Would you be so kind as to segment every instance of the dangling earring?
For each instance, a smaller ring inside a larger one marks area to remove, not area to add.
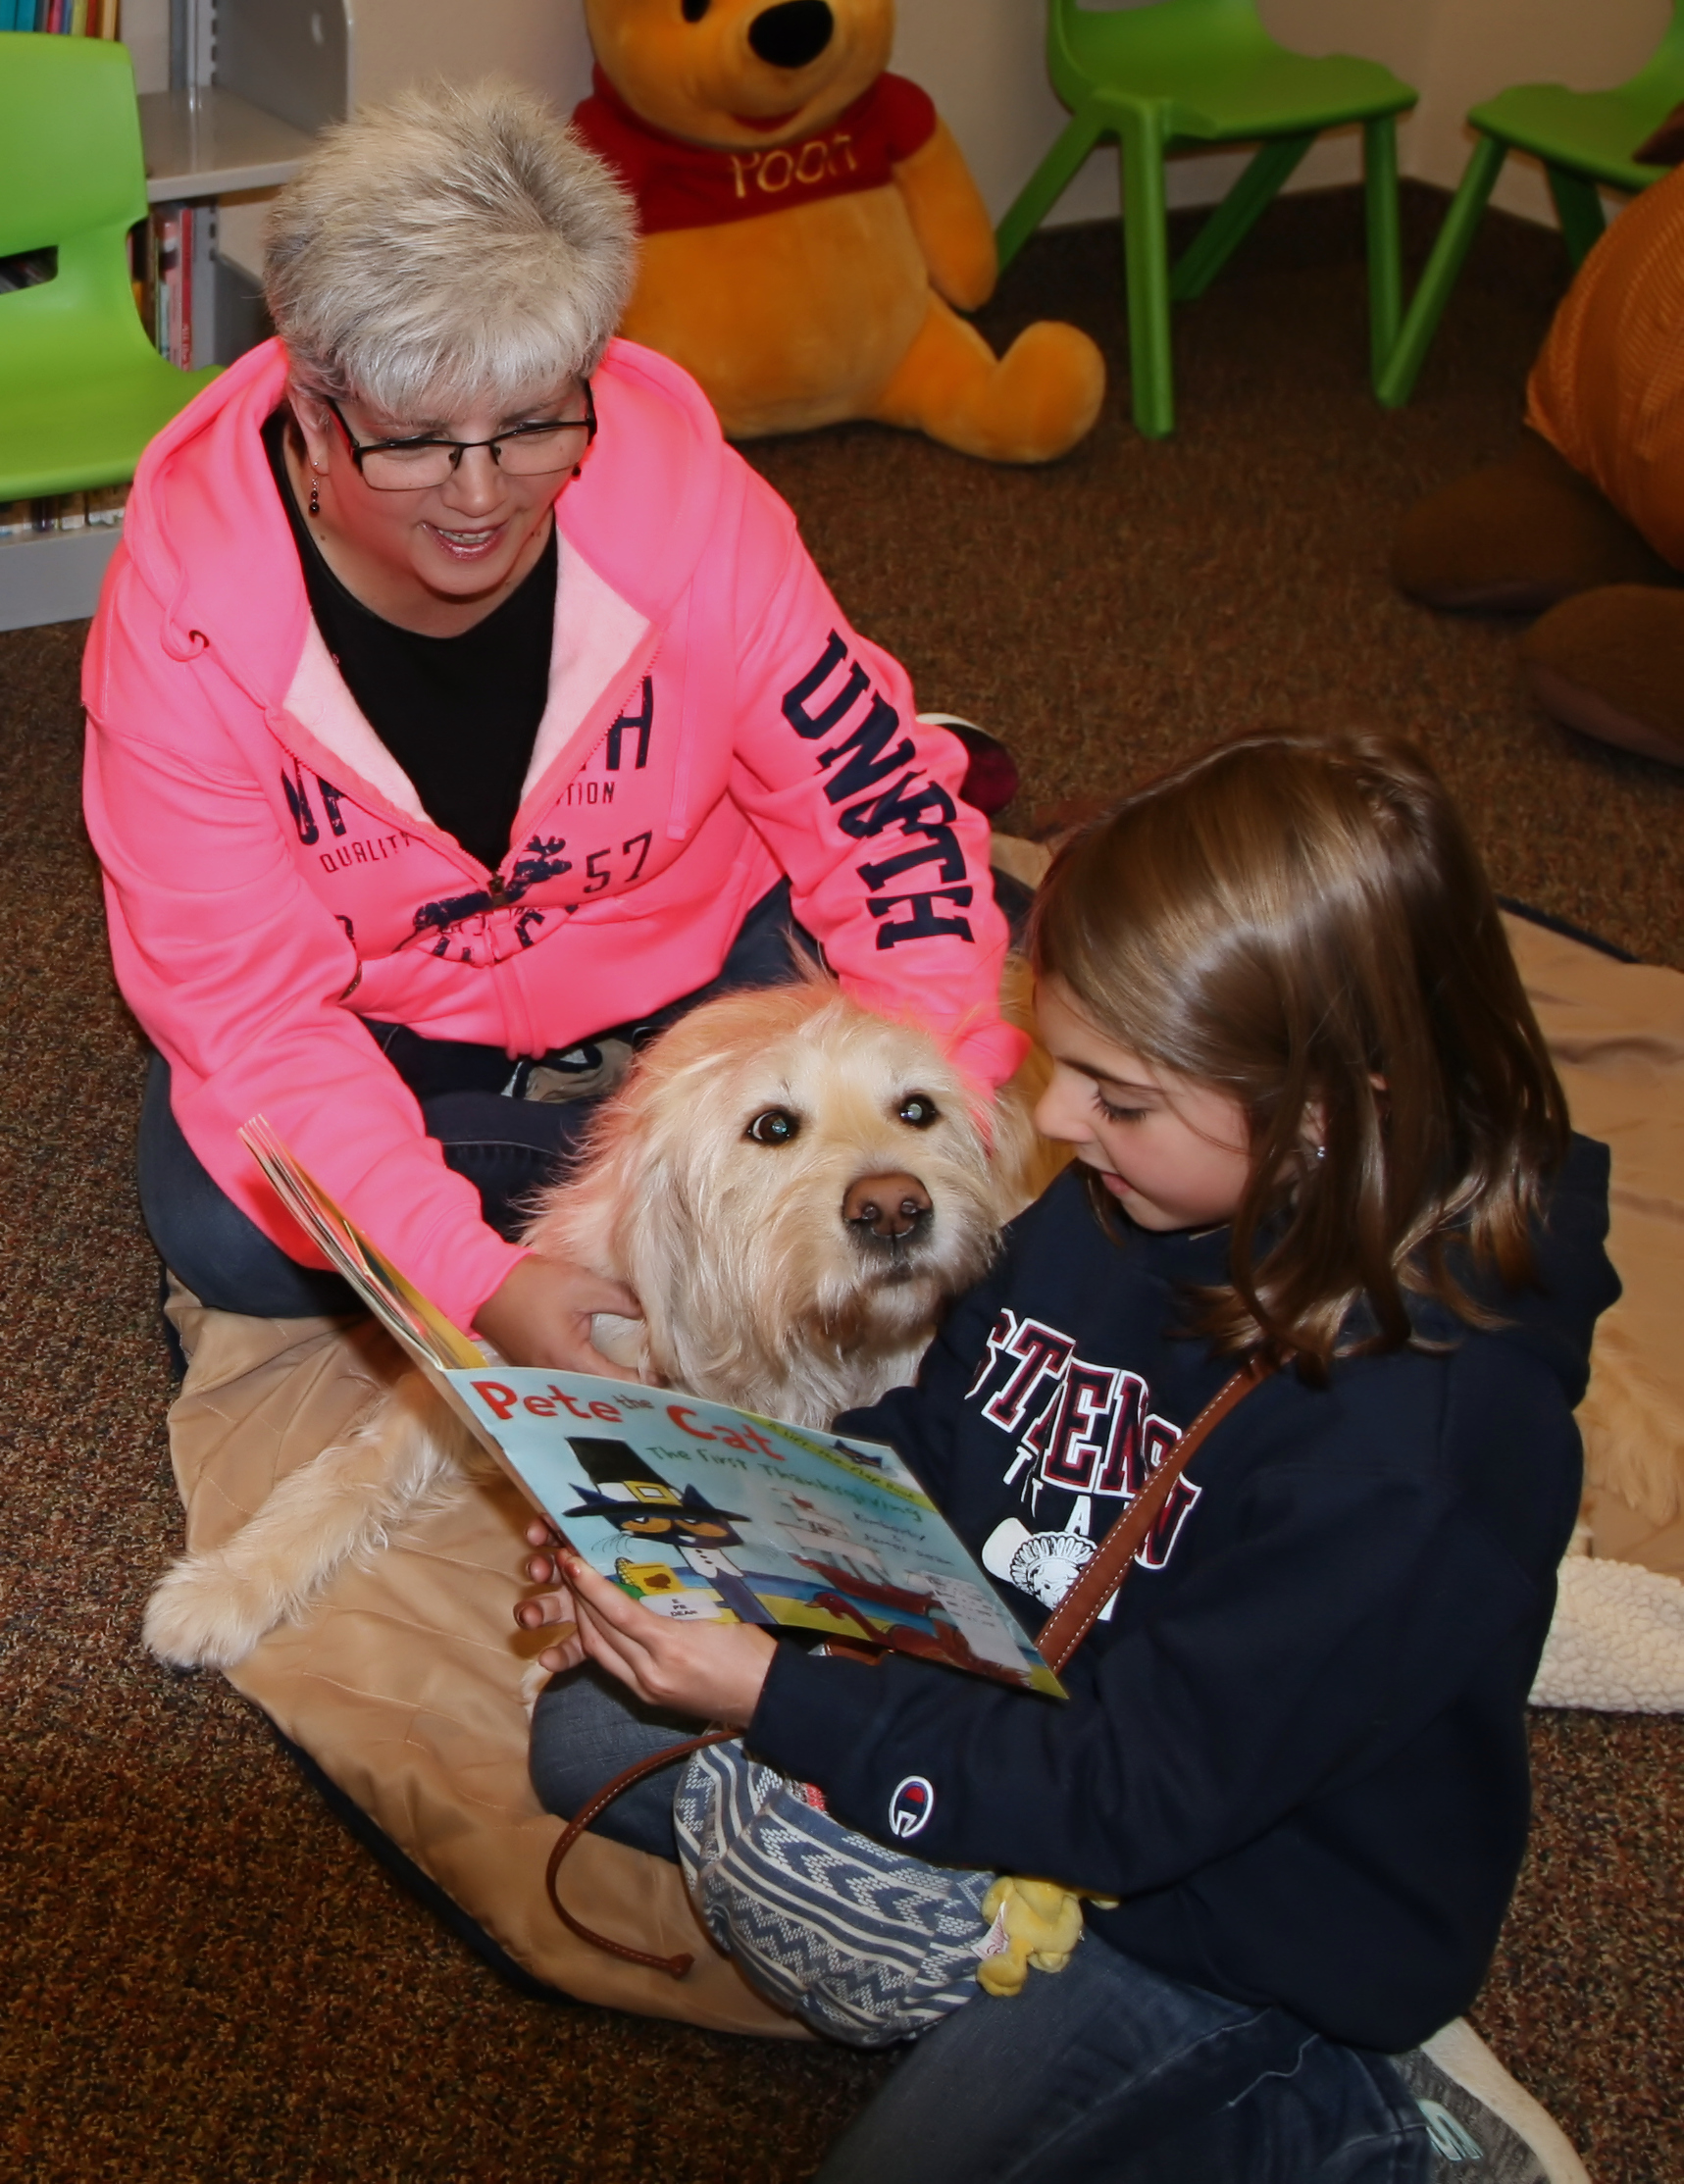
[[[308,508],[310,516],[320,516],[319,479],[312,470]]]
[[[1317,1161],[1324,1161],[1326,1157],[1326,1144],[1319,1143],[1315,1146],[1315,1156]]]
[[[572,472],[572,477],[576,480],[580,478],[582,474],[582,465],[574,465]]]

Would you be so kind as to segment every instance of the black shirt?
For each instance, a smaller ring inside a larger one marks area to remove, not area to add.
[[[543,553],[521,584],[491,615],[459,636],[434,637],[399,628],[366,608],[339,581],[323,556],[297,505],[285,468],[284,439],[290,414],[284,408],[274,413],[262,428],[265,446],[297,545],[312,616],[355,702],[408,776],[429,817],[493,872],[505,858],[547,692],[558,567],[553,524]]]

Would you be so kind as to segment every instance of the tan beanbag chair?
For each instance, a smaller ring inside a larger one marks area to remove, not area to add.
[[[562,1872],[563,1900],[589,1924],[637,1947],[696,1957],[683,1981],[615,1959],[580,1941],[557,1921],[543,1891],[544,1864],[562,1824],[540,1808],[528,1781],[523,1670],[541,1642],[517,1632],[511,1610],[523,1592],[525,1504],[507,1484],[487,1482],[426,1511],[367,1567],[344,1570],[307,1624],[275,1630],[230,1678],[522,1967],[582,2000],[726,2030],[794,2039],[806,2036],[744,1984],[693,1920],[676,1866],[587,1835]],[[1609,1143],[1613,1159],[1611,1253],[1626,1294],[1598,1326],[1591,1390],[1583,1408],[1593,1551],[1684,1578],[1684,1347],[1677,1331],[1684,1248],[1684,976],[1618,962],[1525,923],[1508,921],[1516,953],[1582,1130]],[[179,1290],[170,1306],[191,1365],[169,1420],[172,1451],[191,1549],[224,1542],[287,1472],[335,1441],[403,1368],[394,1345],[368,1322],[257,1320],[206,1310]]]
[[[517,1631],[511,1611],[524,1591],[526,1504],[510,1485],[485,1481],[424,1513],[366,1568],[346,1568],[306,1625],[276,1629],[229,1677],[522,1967],[581,2000],[735,2032],[806,2039],[804,2030],[756,1996],[694,1921],[677,1866],[588,1834],[580,1840],[560,1874],[563,1900],[597,1930],[662,1955],[692,1953],[696,1961],[683,1980],[620,1960],[579,1940],[556,1919],[543,1888],[544,1867],[562,1823],[541,1809],[528,1780],[523,1670],[542,1643]],[[396,1345],[367,1320],[263,1320],[208,1310],[178,1289],[169,1307],[191,1363],[170,1418],[172,1455],[186,1513],[186,1545],[194,1550],[224,1542],[287,1473],[332,1443],[406,1367]]]

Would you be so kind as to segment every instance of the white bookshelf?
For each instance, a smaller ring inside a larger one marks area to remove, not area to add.
[[[317,130],[363,100],[387,98],[405,84],[433,75],[463,81],[495,71],[545,89],[565,113],[588,89],[590,55],[577,0],[123,0],[123,33],[136,67],[148,201],[218,206],[217,225],[198,224],[205,250],[193,268],[194,308],[213,314],[194,349],[199,358],[229,363],[259,335],[256,268],[263,194],[291,178]],[[113,528],[0,540],[0,631],[89,615],[121,531]]]
[[[347,0],[168,0],[164,6],[131,0],[125,12],[141,81],[157,81],[154,63],[167,60],[168,84],[141,91],[138,98],[147,199],[153,206],[187,201],[203,207],[274,188],[295,174],[318,128],[348,110],[351,30]],[[0,539],[0,631],[82,618],[93,613],[104,573],[121,535],[120,525]],[[259,332],[255,279],[219,251],[218,221],[204,221],[196,229],[192,285],[195,355],[203,361],[230,362]]]
[[[138,99],[149,203],[216,198],[278,185],[291,178],[311,145],[307,132],[217,84],[141,94]]]
[[[121,537],[121,526],[104,526],[0,541],[0,632],[82,618],[93,614],[105,570]]]

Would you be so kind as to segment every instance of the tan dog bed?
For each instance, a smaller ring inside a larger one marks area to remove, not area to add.
[[[694,1921],[676,1866],[587,1834],[562,1871],[563,1898],[599,1930],[660,1954],[693,1953],[696,1962],[683,1982],[595,1951],[560,1925],[544,1895],[544,1866],[561,1824],[540,1808],[527,1778],[528,1716],[521,1679],[540,1644],[518,1633],[511,1611],[523,1593],[525,1502],[506,1482],[486,1481],[423,1513],[366,1568],[345,1568],[307,1624],[274,1630],[229,1677],[437,1885],[532,1975],[580,1999],[730,2031],[806,2038],[804,2031],[755,1996]],[[262,1320],[207,1310],[179,1289],[169,1307],[191,1363],[170,1418],[172,1456],[186,1511],[186,1544],[194,1550],[223,1543],[288,1472],[342,1437],[354,1418],[408,1369],[394,1343],[366,1320]]]
[[[544,1898],[543,1869],[560,1823],[540,1809],[528,1782],[524,1674],[536,1643],[516,1631],[511,1612],[522,1592],[524,1505],[509,1486],[486,1483],[424,1512],[368,1567],[343,1570],[307,1624],[275,1630],[230,1677],[441,1889],[533,1975],[583,2000],[726,2030],[805,2037],[747,1988],[693,1921],[675,1866],[587,1835],[562,1875],[565,1900],[598,1929],[658,1953],[694,1952],[695,1965],[682,1982],[600,1954],[562,1927]],[[1524,922],[1509,921],[1510,936],[1580,1127],[1612,1147],[1612,1255],[1626,1294],[1598,1329],[1591,1392],[1581,1412],[1588,1451],[1590,1552],[1684,1579],[1684,1346],[1676,1333],[1684,1243],[1684,976],[1615,961]],[[335,1441],[403,1368],[393,1345],[366,1322],[251,1320],[206,1310],[180,1292],[170,1306],[191,1365],[170,1419],[172,1454],[193,1550],[223,1543],[287,1472]],[[1599,1633],[1557,1630],[1537,1696],[1545,1703],[1683,1704],[1684,1696],[1630,1697]],[[1653,1650],[1612,1595],[1597,1595],[1596,1613],[1616,1623],[1618,1644]],[[1578,1582],[1562,1589],[1564,1604],[1589,1597]]]
[[[1597,1324],[1590,1390],[1578,1414],[1585,1442],[1591,1552],[1684,1580],[1684,1342],[1680,1341],[1680,1297],[1684,1293],[1684,975],[1667,969],[1624,964],[1526,921],[1505,919],[1521,974],[1565,1089],[1575,1127],[1609,1145],[1612,1161],[1608,1251],[1624,1287],[1621,1298]]]

